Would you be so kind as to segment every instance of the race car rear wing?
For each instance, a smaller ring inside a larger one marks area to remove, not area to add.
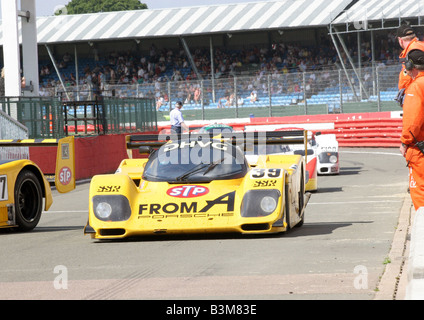
[[[0,147],[32,147],[41,146],[45,147],[50,146],[57,146],[56,164],[54,181],[57,190],[62,193],[65,193],[75,189],[75,151],[74,136],[69,136],[61,139],[39,139],[5,140],[0,140]]]
[[[245,144],[257,144],[261,143],[270,144],[305,144],[305,151],[307,148],[307,130],[294,130],[292,131],[276,131],[254,132],[224,132],[214,136],[213,132],[202,133],[172,134],[164,134],[130,135],[126,136],[126,149],[136,149],[142,147],[158,148],[169,141],[187,139],[191,141],[216,139],[223,140],[236,145]]]

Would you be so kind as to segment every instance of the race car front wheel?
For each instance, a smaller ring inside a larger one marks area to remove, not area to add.
[[[300,227],[302,226],[304,222],[304,218],[305,194],[305,184],[304,173],[302,169],[301,185],[300,188],[298,195],[299,214],[300,220],[296,225],[296,227]]]
[[[28,170],[22,170],[19,174],[16,181],[14,193],[15,197],[15,210],[17,229],[21,231],[28,231],[34,229],[38,223],[40,219],[42,211],[42,192],[40,183],[34,173]]]

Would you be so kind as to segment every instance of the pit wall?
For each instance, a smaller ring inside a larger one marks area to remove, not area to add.
[[[128,157],[125,145],[125,134],[117,134],[113,135],[105,135],[89,137],[77,137],[75,140],[75,177],[76,181],[90,179],[95,175],[115,172],[122,160]],[[29,147],[30,159],[38,165],[45,174],[54,174],[57,147]],[[133,152],[134,157],[137,157],[136,152]]]

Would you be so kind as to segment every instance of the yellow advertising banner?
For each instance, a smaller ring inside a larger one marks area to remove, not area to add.
[[[55,181],[56,189],[61,193],[65,193],[70,191],[75,188],[75,145],[73,136],[69,136],[59,140],[57,151],[56,164],[55,177]]]

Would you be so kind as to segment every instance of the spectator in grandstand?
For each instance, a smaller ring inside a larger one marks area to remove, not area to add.
[[[156,100],[156,110],[159,110],[161,106],[166,104],[163,96],[158,96]]]
[[[174,109],[170,112],[171,132],[174,133],[181,134],[184,130],[188,131],[189,129],[187,125],[185,124],[181,109],[183,105],[181,101],[178,101],[176,104]]]
[[[230,95],[226,97],[226,101],[225,106],[228,107],[233,106],[234,102],[234,94],[230,94]]]
[[[40,70],[40,76],[46,76],[50,74],[50,70],[48,66],[46,65],[45,65],[41,67]]]
[[[424,130],[424,51],[414,49],[409,52],[407,56],[407,61],[405,65],[406,70],[412,81],[406,89],[403,110],[403,122],[400,151],[405,158],[409,169],[409,183],[410,194],[416,211],[420,207],[424,206],[424,145]]]
[[[251,100],[249,101],[253,103],[257,101],[257,96],[256,91],[253,90],[248,98]]]
[[[171,75],[171,80],[174,81],[181,81],[182,79],[181,73],[180,70],[179,70],[174,67],[172,77]]]

